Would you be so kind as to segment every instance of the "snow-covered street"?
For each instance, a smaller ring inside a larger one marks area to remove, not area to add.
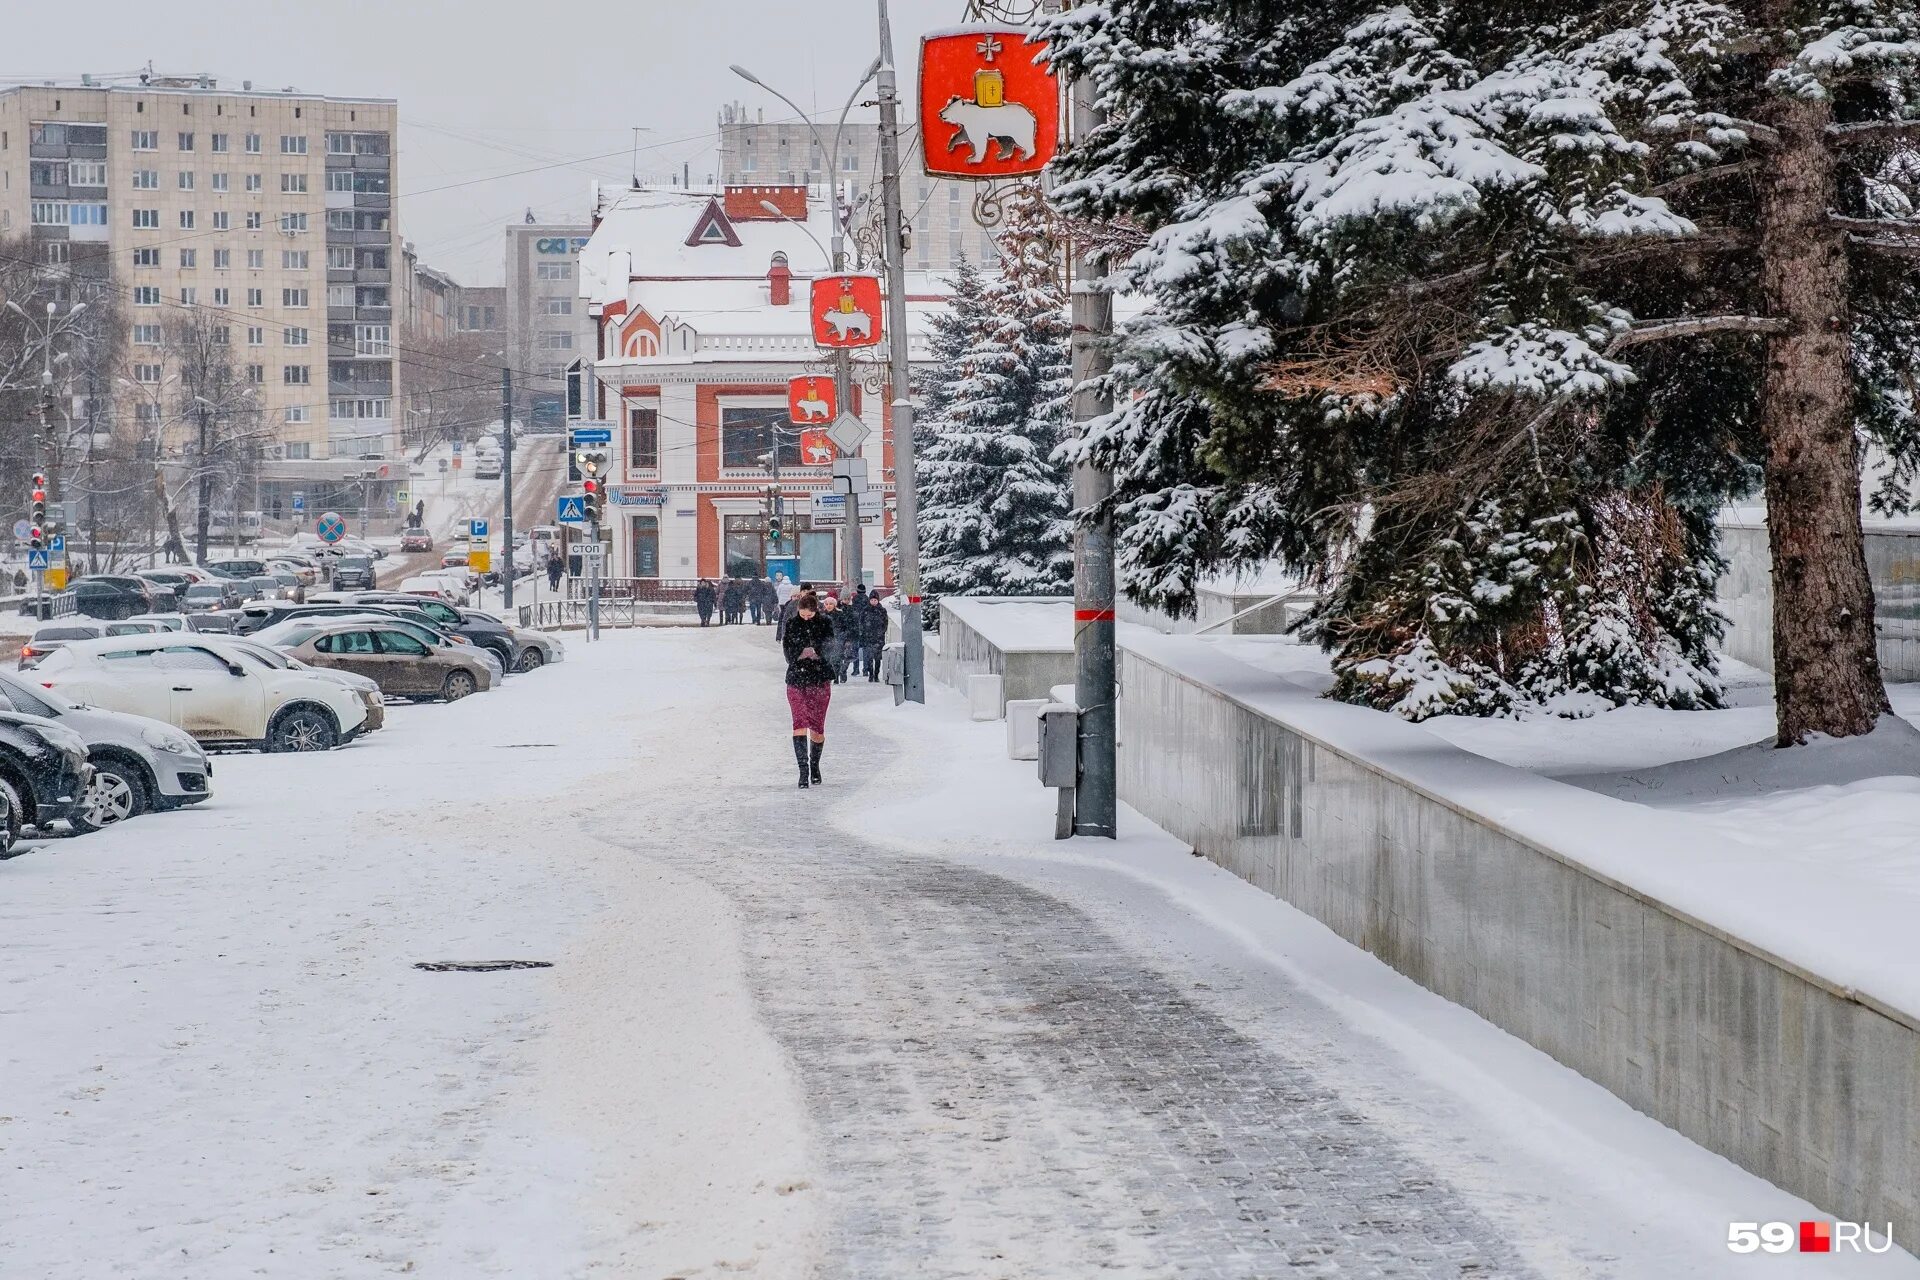
[[[0,1205],[0,1275],[27,1277],[840,1277],[1739,1276],[1762,1264],[1727,1252],[1728,1222],[1819,1217],[1810,1207],[1694,1145],[1125,814],[1119,845],[1051,841],[1051,797],[945,689],[925,708],[894,708],[883,685],[838,688],[821,790],[796,793],[771,629],[740,627],[570,637],[566,662],[452,706],[391,707],[388,728],[332,756],[222,756],[205,810],[162,815],[0,863]],[[1800,1259],[1805,1275],[1920,1275],[1902,1254]],[[419,962],[542,961],[553,967],[441,973]]]

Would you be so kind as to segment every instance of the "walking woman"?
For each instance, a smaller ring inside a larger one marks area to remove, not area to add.
[[[833,639],[832,623],[820,613],[818,598],[809,590],[794,597],[795,615],[785,626],[782,644],[788,664],[786,676],[787,696],[791,711],[793,748],[798,768],[798,787],[804,789],[821,782],[820,759],[824,744],[825,726],[835,673],[827,657]]]

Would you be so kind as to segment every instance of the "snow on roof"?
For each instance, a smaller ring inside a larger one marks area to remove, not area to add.
[[[764,277],[775,252],[785,253],[795,273],[825,268],[823,248],[831,234],[831,215],[822,201],[811,202],[805,226],[788,219],[735,220],[731,223],[740,242],[737,247],[719,242],[690,245],[686,242],[709,204],[721,199],[720,193],[679,188],[644,188],[621,193],[603,210],[602,220],[579,255],[582,296],[604,303],[625,296],[610,277],[609,266],[619,251],[630,255],[628,274],[635,278]]]

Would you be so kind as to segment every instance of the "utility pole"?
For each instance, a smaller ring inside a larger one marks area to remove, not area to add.
[[[90,363],[87,381],[87,398],[86,411],[88,435],[86,484],[87,488],[88,556],[88,573],[99,573],[96,483],[95,471],[97,426],[95,419],[97,390],[96,372]]]
[[[848,596],[863,580],[863,540],[859,517],[859,493],[849,492],[846,496],[846,517],[848,524],[847,558]],[[831,257],[833,270],[837,274],[845,271],[844,221],[839,198],[839,180],[836,175],[829,184],[829,198],[832,218]],[[835,403],[844,411],[851,411],[852,403],[851,353],[843,349],[834,351]],[[778,446],[776,442],[775,457],[776,469],[778,464]]]
[[[885,254],[888,282],[888,327],[890,340],[891,419],[895,466],[897,585],[906,602],[902,614],[904,653],[904,697],[915,702],[925,702],[924,665],[914,449],[914,416],[907,325],[907,297],[900,166],[898,89],[887,0],[878,0],[880,63],[876,81],[879,108]]]
[[[1075,535],[1075,696],[1078,707],[1079,773],[1073,831],[1076,835],[1117,838],[1117,748],[1115,622],[1115,580],[1112,519],[1104,512],[1096,520],[1079,522]],[[1085,434],[1089,423],[1112,412],[1111,397],[1100,387],[1111,366],[1112,303],[1104,252],[1089,252],[1083,238],[1075,244],[1072,278],[1072,332],[1073,416],[1078,433]],[[1074,509],[1083,512],[1105,505],[1114,487],[1110,472],[1082,461],[1073,472]],[[1101,123],[1091,82],[1083,80],[1072,85],[1073,135],[1078,142]]]
[[[503,574],[503,610],[512,609],[515,567],[513,541],[513,437],[512,368],[503,365],[501,388],[503,510],[503,547],[506,564]]]

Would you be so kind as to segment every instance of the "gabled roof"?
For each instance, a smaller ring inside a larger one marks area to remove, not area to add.
[[[688,247],[700,247],[706,245],[723,245],[735,248],[742,247],[742,241],[718,198],[711,198],[685,242]]]

